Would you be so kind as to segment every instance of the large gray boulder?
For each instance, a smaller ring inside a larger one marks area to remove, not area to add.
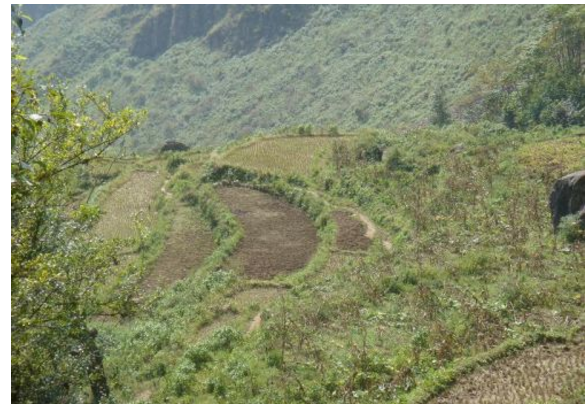
[[[585,223],[584,215],[585,193],[585,171],[583,170],[565,176],[557,180],[550,195],[549,205],[552,215],[553,226],[555,231],[557,230],[561,220],[563,217],[572,214],[579,214],[581,225],[584,229]]]

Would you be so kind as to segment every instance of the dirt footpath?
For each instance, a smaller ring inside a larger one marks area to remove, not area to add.
[[[238,187],[220,187],[216,190],[221,199],[237,217],[242,223],[245,234],[234,255],[237,266],[240,266],[247,277],[257,279],[270,279],[277,275],[291,272],[303,268],[308,262],[316,250],[319,241],[313,223],[303,211],[280,199],[259,191]]]

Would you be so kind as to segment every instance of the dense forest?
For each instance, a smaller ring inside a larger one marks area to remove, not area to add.
[[[402,6],[276,5],[26,5],[12,6],[11,92],[11,398],[13,403],[486,403],[584,403],[584,163],[584,65],[585,11],[583,5]]]

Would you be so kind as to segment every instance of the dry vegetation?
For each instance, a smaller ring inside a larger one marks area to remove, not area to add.
[[[584,343],[573,345],[541,345],[529,348],[518,354],[498,361],[471,374],[459,381],[445,393],[431,401],[430,404],[448,404],[452,403],[469,404],[475,404],[506,403],[511,404],[534,403],[549,403],[572,399],[573,393],[584,384]]]
[[[539,176],[545,180],[550,181],[569,173],[575,171],[584,169],[585,155],[584,151],[585,147],[585,140],[584,133],[576,135],[532,144],[525,145],[519,149],[518,154],[520,161],[531,173]]]
[[[341,137],[331,136],[301,136],[299,137],[271,138],[259,140],[231,150],[222,157],[220,162],[244,168],[264,172],[272,172],[282,175],[296,175],[309,176],[313,170],[318,170],[324,167],[326,154],[330,152],[333,142],[341,139]]]
[[[101,205],[103,215],[96,227],[97,233],[106,238],[128,238],[136,235],[139,228],[152,226],[156,217],[154,202],[163,182],[163,176],[159,172],[147,171],[137,171],[130,174],[122,184],[115,189]]]

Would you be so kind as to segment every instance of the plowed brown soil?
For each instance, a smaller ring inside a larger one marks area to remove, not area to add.
[[[339,249],[355,251],[360,250],[367,250],[371,244],[371,240],[367,236],[367,226],[361,221],[356,219],[351,212],[343,211],[335,211],[332,216],[336,222],[338,229],[336,244]]]
[[[174,218],[171,230],[161,254],[142,283],[142,289],[146,292],[151,291],[159,287],[166,287],[183,278],[202,264],[205,258],[214,250],[215,246],[212,233],[199,217],[186,206],[180,206]]]
[[[262,192],[242,187],[219,187],[217,191],[221,199],[240,220],[244,228],[244,238],[238,246],[234,256],[238,266],[242,267],[244,273],[248,278],[263,279],[269,279],[277,275],[295,271],[305,266],[315,252],[318,242],[316,231],[311,221],[301,209],[297,208],[282,200]]]
[[[531,347],[515,355],[497,361],[462,378],[451,388],[428,403],[432,404],[446,404],[450,403],[473,404],[499,404],[506,403],[510,404],[551,403],[569,399],[584,383],[584,344],[550,344]]]

